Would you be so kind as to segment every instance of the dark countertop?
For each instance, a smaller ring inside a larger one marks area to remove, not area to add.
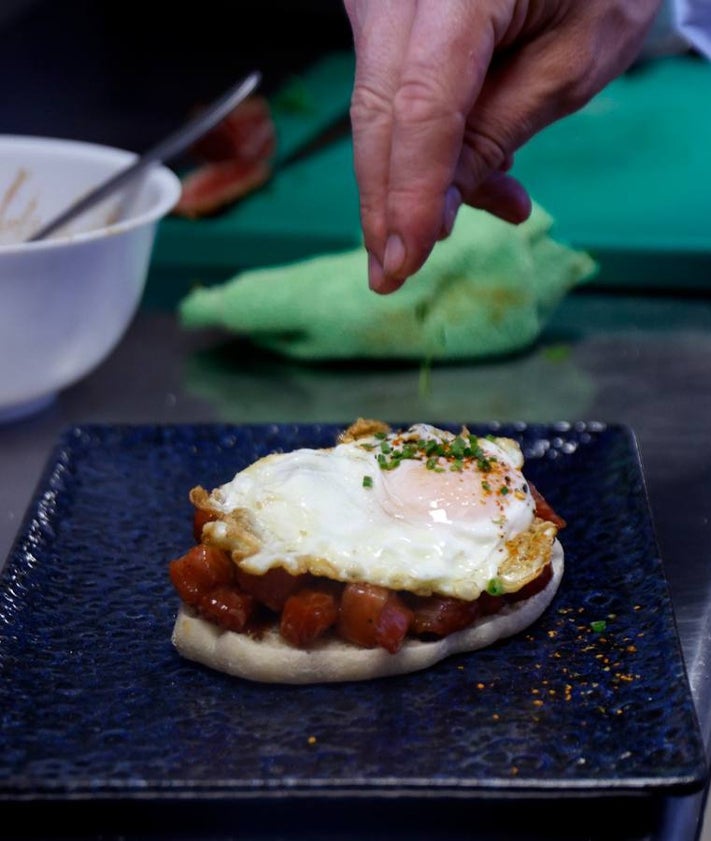
[[[515,357],[466,365],[434,366],[425,387],[418,366],[382,365],[303,366],[264,354],[220,333],[183,332],[172,312],[144,310],[138,315],[121,345],[97,371],[64,393],[41,414],[0,428],[0,556],[7,556],[52,445],[65,427],[84,422],[124,423],[350,421],[359,415],[437,421],[600,421],[630,425],[638,440],[658,542],[667,572],[692,691],[705,739],[709,743],[711,577],[706,548],[711,538],[711,375],[711,300],[704,295],[626,294],[587,288],[566,298],[535,347]],[[626,820],[616,825],[614,838],[697,840],[704,794],[665,800],[658,811],[633,806]],[[586,838],[603,838],[606,824],[595,808],[596,819],[585,825]],[[539,838],[521,824],[511,838]],[[83,824],[80,837],[94,837],[95,827]]]

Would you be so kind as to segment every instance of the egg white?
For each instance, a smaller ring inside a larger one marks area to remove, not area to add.
[[[535,504],[522,472],[523,457],[517,442],[504,438],[476,438],[479,458],[459,459],[420,455],[402,459],[393,467],[395,454],[414,442],[432,441],[448,448],[455,440],[454,434],[420,423],[401,433],[390,433],[385,437],[369,436],[324,449],[303,449],[264,456],[210,494],[209,505],[223,519],[204,525],[203,536],[209,541],[233,550],[228,521],[233,512],[248,513],[249,528],[259,548],[236,561],[246,570],[259,575],[274,567],[283,567],[293,574],[309,572],[342,581],[365,581],[394,589],[404,589],[423,595],[434,593],[466,599],[478,598],[509,558],[511,541],[531,527],[535,517]]]

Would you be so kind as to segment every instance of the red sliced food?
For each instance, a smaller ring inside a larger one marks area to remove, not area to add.
[[[271,165],[266,161],[244,161],[235,159],[221,162],[203,164],[190,172],[183,179],[181,196],[173,211],[177,215],[192,218],[198,218],[212,214],[263,185],[271,176]]]
[[[262,186],[272,176],[271,160],[276,148],[276,133],[268,101],[262,97],[251,97],[238,106],[219,124],[196,143],[191,150],[193,158],[200,163],[182,178],[182,195],[172,213],[189,218],[198,218],[212,214]]]
[[[197,159],[204,162],[218,162],[236,159],[245,160],[263,160],[271,158],[276,148],[276,133],[268,101],[264,97],[252,96],[240,104],[214,128],[197,141],[191,149],[191,154]]]

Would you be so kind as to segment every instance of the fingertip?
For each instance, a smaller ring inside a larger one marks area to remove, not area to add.
[[[520,189],[513,192],[510,198],[508,206],[509,221],[514,224],[520,224],[526,221],[530,216],[532,212],[532,201],[529,195],[522,186],[517,184]]]
[[[388,295],[400,289],[405,284],[406,280],[405,278],[401,278],[385,277],[377,288],[371,286],[371,290],[381,295]]]
[[[369,253],[368,260],[368,276],[369,288],[374,292],[384,295],[392,293],[401,287],[405,283],[406,277],[396,277],[385,272],[381,263],[374,254]]]
[[[473,206],[487,211],[507,222],[514,224],[520,224],[528,219],[532,211],[532,201],[525,187],[513,177],[499,172],[494,172],[479,187],[467,203]]]

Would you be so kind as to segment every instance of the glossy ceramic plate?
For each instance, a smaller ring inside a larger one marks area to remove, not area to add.
[[[526,473],[565,518],[566,576],[546,614],[528,631],[485,650],[451,658],[424,672],[363,683],[297,687],[250,684],[180,658],[169,642],[178,602],[167,575],[167,563],[192,544],[188,490],[198,482],[209,488],[227,480],[250,461],[275,449],[330,445],[340,428],[331,425],[167,426],[86,426],[67,430],[56,446],[0,581],[0,709],[3,749],[0,753],[0,796],[5,799],[61,798],[362,797],[588,793],[620,794],[692,791],[702,786],[705,774],[704,750],[687,681],[665,576],[656,545],[635,440],[628,428],[590,424],[472,426],[472,431],[506,433],[520,440],[527,458]]]

